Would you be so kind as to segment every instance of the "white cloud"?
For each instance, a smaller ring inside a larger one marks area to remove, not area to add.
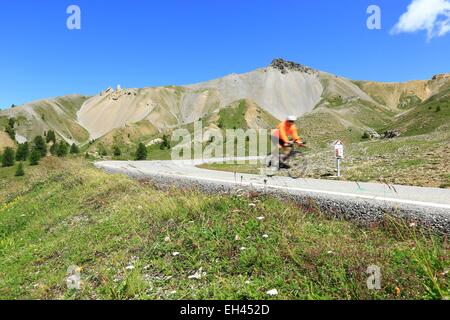
[[[450,32],[450,0],[413,0],[411,4],[408,7],[406,12],[402,15],[397,23],[391,31],[392,34],[405,33],[410,33],[420,31],[427,31],[428,41],[435,37],[443,36]]]

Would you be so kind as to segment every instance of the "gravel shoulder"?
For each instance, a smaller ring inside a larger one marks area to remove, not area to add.
[[[218,158],[205,161],[201,160],[157,161],[110,161],[96,162],[95,166],[108,172],[125,174],[138,179],[150,179],[162,187],[174,186],[178,187],[197,188],[205,192],[235,192],[241,190],[253,190],[291,199],[305,206],[318,206],[325,214],[335,217],[354,221],[363,225],[369,225],[382,222],[387,215],[406,219],[410,223],[415,223],[443,234],[450,234],[450,190],[444,189],[368,183],[311,179],[294,179],[276,176],[271,178],[262,175],[242,174],[230,172],[222,172],[203,169],[195,167],[206,162],[217,162]]]

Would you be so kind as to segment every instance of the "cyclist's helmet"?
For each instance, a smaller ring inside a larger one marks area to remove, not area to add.
[[[291,115],[287,117],[287,121],[290,122],[295,122],[297,121],[297,117],[293,115]]]

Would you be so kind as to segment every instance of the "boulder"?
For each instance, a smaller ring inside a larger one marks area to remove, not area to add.
[[[384,133],[384,138],[387,139],[392,139],[400,136],[402,134],[399,131],[395,130],[389,130]]]

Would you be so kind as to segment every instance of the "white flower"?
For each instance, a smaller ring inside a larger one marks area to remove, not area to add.
[[[267,294],[270,296],[274,296],[278,295],[278,291],[277,289],[274,289],[267,291]]]
[[[251,204],[250,202],[249,207],[256,207],[256,204],[252,203]]]
[[[333,254],[333,251],[329,250],[328,252],[327,250],[327,254]]]
[[[172,254],[174,257],[179,255],[181,253],[177,252],[173,252]]]
[[[241,247],[240,250],[243,251],[247,249],[246,247]]]
[[[170,237],[168,236],[166,236],[164,240],[165,242],[169,242],[170,241]]]
[[[263,234],[265,235],[262,235],[262,237],[267,239],[269,236],[267,234]]]
[[[126,267],[126,270],[133,270],[134,268],[134,266],[132,265],[130,265]]]
[[[245,284],[250,284],[250,281],[248,279],[246,282],[245,280]]]
[[[200,267],[200,269],[194,274],[190,276],[188,276],[188,279],[200,279],[204,276],[207,275],[205,274],[207,273],[202,271],[202,267]]]
[[[235,236],[235,241],[239,241],[240,240],[240,236],[238,235]]]
[[[259,216],[261,217],[257,217],[257,220],[261,221],[265,219],[265,217],[263,216]]]

